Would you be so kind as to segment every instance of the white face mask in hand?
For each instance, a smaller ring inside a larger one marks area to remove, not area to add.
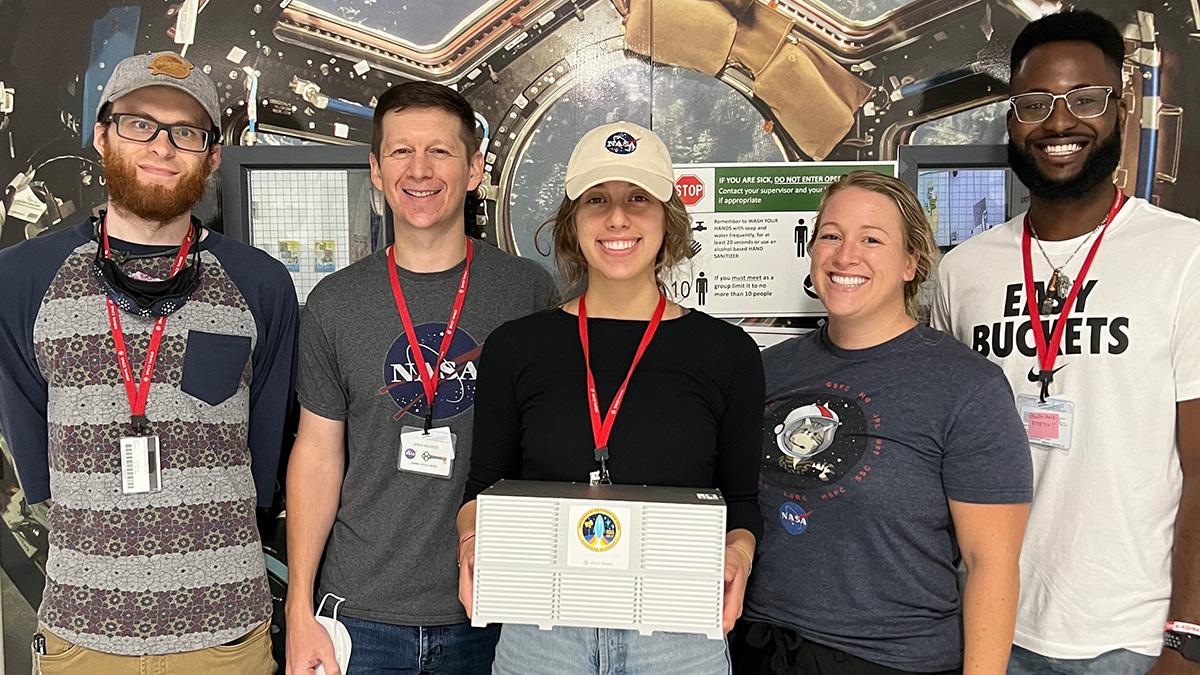
[[[346,628],[337,618],[337,609],[345,599],[328,592],[323,598],[316,611],[316,620],[328,633],[332,641],[336,660],[341,672],[346,673],[351,654],[352,644],[351,638]],[[335,599],[332,612],[332,618],[321,615],[324,604],[331,597]],[[315,675],[325,675],[325,670],[323,666],[317,666]]]

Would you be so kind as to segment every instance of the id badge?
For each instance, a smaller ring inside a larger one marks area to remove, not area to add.
[[[455,449],[456,437],[448,427],[433,427],[426,433],[422,428],[405,426],[401,431],[398,466],[400,471],[424,474],[444,478],[450,477],[455,457]]]
[[[1060,398],[1048,398],[1042,403],[1037,396],[1022,394],[1017,397],[1018,410],[1030,443],[1041,448],[1070,451],[1074,413],[1074,402]]]
[[[133,436],[120,439],[121,474],[122,493],[127,495],[159,492],[161,488],[161,468],[159,438],[155,436]]]

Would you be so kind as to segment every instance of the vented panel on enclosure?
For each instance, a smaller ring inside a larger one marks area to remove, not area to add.
[[[726,509],[719,490],[520,481],[502,481],[479,495],[476,522],[476,551],[472,622],[476,627],[498,622],[532,624],[547,629],[558,625],[634,629],[646,635],[654,631],[701,633],[713,639],[722,639],[724,545]]]

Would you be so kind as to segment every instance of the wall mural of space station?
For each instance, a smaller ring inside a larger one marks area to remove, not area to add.
[[[139,2],[0,1],[0,184],[5,186],[0,222],[0,248],[79,221],[104,202],[104,187],[91,143],[95,105],[112,66],[127,55],[176,48],[216,80],[224,108],[222,131],[225,145],[368,144],[373,105],[386,86],[410,79],[429,79],[459,88],[478,110],[487,166],[484,238],[508,250],[548,263],[548,241],[537,241],[537,225],[551,216],[562,194],[562,178],[570,150],[584,130],[622,118],[655,128],[679,163],[895,159],[902,144],[973,145],[1004,143],[1008,51],[1017,33],[1029,20],[1073,5],[1045,0],[145,0]],[[1078,5],[1105,15],[1123,29],[1127,43],[1124,96],[1129,108],[1118,184],[1126,191],[1193,217],[1200,213],[1197,168],[1180,162],[1200,149],[1200,127],[1185,116],[1200,103],[1200,79],[1183,76],[1183,64],[1200,56],[1200,4],[1195,0],[1092,0]],[[25,504],[5,447],[0,490],[7,531],[0,532],[4,566],[34,608],[42,592],[36,572],[44,564],[47,541],[41,506]],[[281,602],[286,581],[283,553],[270,552],[273,592]],[[195,34],[175,34],[180,12],[196,10]],[[208,196],[201,212],[220,230],[219,198]]]

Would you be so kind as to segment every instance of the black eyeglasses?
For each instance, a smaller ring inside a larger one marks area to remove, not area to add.
[[[112,113],[106,121],[114,125],[118,136],[127,140],[145,143],[152,141],[163,130],[167,130],[169,142],[177,149],[189,152],[203,152],[209,149],[215,136],[212,131],[185,124],[166,124],[142,115],[127,113]]]
[[[1109,99],[1114,98],[1112,86],[1088,86],[1074,89],[1062,94],[1052,94],[1044,92],[1031,92],[1010,97],[1009,102],[1019,122],[1033,124],[1042,122],[1049,118],[1057,99],[1063,99],[1069,112],[1079,119],[1087,119],[1101,116],[1106,112]]]

